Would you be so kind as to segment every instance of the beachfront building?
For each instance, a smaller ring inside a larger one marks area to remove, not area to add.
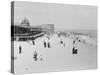
[[[14,39],[18,38],[18,40],[21,39],[21,40],[25,39],[26,40],[32,38],[36,38],[44,35],[45,34],[53,34],[54,32],[54,24],[45,24],[41,25],[31,26],[29,20],[26,18],[25,17],[19,25],[12,25],[11,28],[12,33],[11,34],[12,38]]]

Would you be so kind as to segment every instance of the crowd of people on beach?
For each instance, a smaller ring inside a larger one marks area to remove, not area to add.
[[[51,39],[54,34],[55,34],[59,37],[57,38],[60,38],[59,43],[61,45],[64,47],[66,47],[66,43],[64,42],[67,42],[62,39],[63,36],[66,40],[66,38],[72,39],[72,55],[77,55],[79,51],[77,44],[78,43],[83,43],[83,39],[82,41],[78,35],[76,35],[68,34],[63,32],[57,33],[57,32],[53,34],[48,34],[47,36],[47,34],[44,36],[42,37],[47,39],[43,41],[43,47],[46,48],[52,48],[52,47],[51,43],[53,42],[50,42]],[[33,53],[33,57],[34,61],[36,61],[40,58],[38,58],[39,54],[37,50],[36,49]],[[21,45],[19,47],[19,54],[22,54],[22,51],[23,49]],[[35,39],[30,41],[32,41],[32,46],[35,46],[36,44],[36,43]],[[42,61],[43,59],[44,58],[39,59]],[[85,39],[84,42],[85,44]]]
[[[76,38],[72,39],[73,43],[72,41],[72,47],[73,45],[72,49],[72,53],[73,55],[78,54],[79,49],[78,48],[76,45],[77,41],[79,44],[81,41],[78,37],[74,37]],[[44,48],[53,48],[51,46],[51,42],[49,41],[50,39],[53,35],[46,35],[45,38],[48,39],[44,41],[43,44]],[[36,49],[33,54],[33,58],[35,62],[36,61],[38,60],[38,51]],[[58,35],[57,33],[58,38],[62,37],[61,36],[65,37],[65,40],[68,36],[71,36],[69,35],[67,36],[64,32],[64,34],[59,33]],[[61,40],[58,42],[65,47],[66,46],[65,41]],[[22,49],[23,51],[21,44],[19,47],[19,54],[22,54]],[[35,40],[32,40],[32,44],[34,47],[36,43]],[[43,59],[44,58],[41,58],[41,62]],[[48,40],[48,41],[47,42],[47,40]]]

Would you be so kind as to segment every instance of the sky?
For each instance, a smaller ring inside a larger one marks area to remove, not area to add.
[[[73,29],[77,30],[75,29],[81,30],[79,29],[84,30],[92,30],[90,29],[96,30],[97,28],[97,7],[95,6],[78,5],[76,5],[63,4],[47,3],[43,3],[29,2],[15,1],[14,4],[14,23],[20,23],[25,17],[30,21],[30,25],[33,26],[45,24],[54,24],[55,26],[55,28],[62,29],[73,30]]]

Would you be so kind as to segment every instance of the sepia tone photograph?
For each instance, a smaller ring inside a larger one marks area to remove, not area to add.
[[[18,1],[14,1],[12,2],[11,3],[11,72],[14,73],[19,74],[30,73],[47,72],[62,71],[79,70],[96,69],[97,67],[97,20],[97,8],[96,6],[78,5],[65,4],[47,3],[32,2]]]

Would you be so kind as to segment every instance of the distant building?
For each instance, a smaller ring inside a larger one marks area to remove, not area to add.
[[[42,31],[46,33],[47,34],[53,34],[54,32],[54,24],[46,24],[42,25]]]
[[[37,28],[41,30],[42,30],[43,33],[48,34],[53,34],[54,32],[54,24],[41,24],[43,25],[38,25],[34,27]]]

